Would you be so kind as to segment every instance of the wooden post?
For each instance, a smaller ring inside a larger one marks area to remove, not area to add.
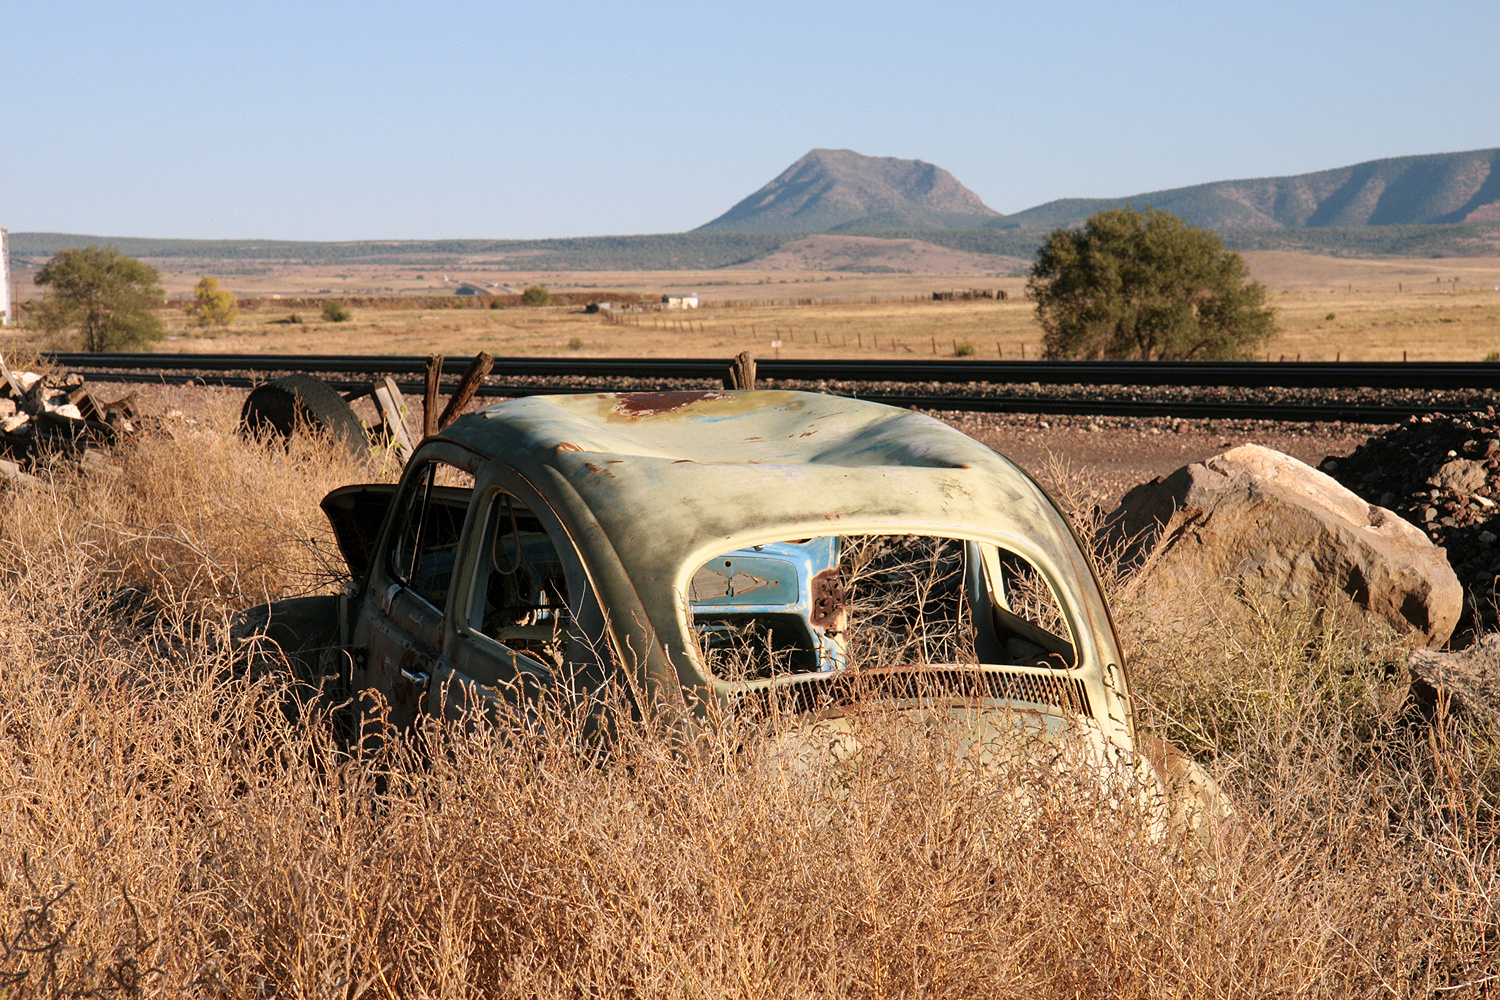
[[[413,449],[413,445],[405,423],[404,411],[405,407],[404,397],[392,379],[388,376],[373,385],[373,395],[387,431],[395,447],[398,456],[403,463],[408,460]]]
[[[723,381],[725,390],[753,390],[756,386],[756,363],[750,351],[741,351],[731,361]]]
[[[439,418],[438,429],[444,428],[460,415],[473,398],[484,379],[493,368],[493,357],[485,352],[480,352],[475,357]]]
[[[442,355],[432,354],[427,358],[425,373],[425,387],[423,409],[423,437],[434,435],[438,429],[438,403],[443,359]]]

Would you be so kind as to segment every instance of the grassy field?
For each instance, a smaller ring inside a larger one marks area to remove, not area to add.
[[[745,349],[760,357],[902,358],[961,355],[982,358],[1038,358],[1042,338],[1030,303],[1016,297],[1009,301],[939,302],[909,297],[902,299],[712,304],[690,311],[627,313],[608,318],[562,307],[358,312],[350,323],[330,324],[308,315],[300,326],[268,322],[286,315],[247,314],[231,328],[204,331],[180,323],[162,350],[193,352],[370,353],[468,355],[484,349],[495,355],[729,357]],[[1280,331],[1265,349],[1270,358],[1317,360],[1480,360],[1500,348],[1500,291],[1468,289],[1441,291],[1415,291],[1279,289],[1272,294]]]
[[[1151,839],[1130,811],[1087,791],[1090,783],[1017,771],[1026,804],[965,772],[946,735],[891,728],[860,757],[818,780],[797,777],[765,742],[757,719],[727,720],[721,734],[684,748],[649,724],[629,729],[605,764],[582,759],[560,709],[542,731],[436,728],[351,756],[317,705],[288,713],[284,677],[243,675],[224,640],[226,616],[256,600],[335,587],[337,558],[315,502],[332,485],[393,475],[310,441],[268,450],[234,436],[235,400],[227,393],[196,418],[167,417],[159,431],[107,456],[116,470],[44,466],[41,484],[0,488],[0,885],[0,991],[4,996],[427,997],[1232,997],[1484,997],[1500,974],[1500,861],[1495,850],[1496,759],[1486,738],[1408,717],[1399,642],[1272,609],[1186,637],[1172,635],[1102,567],[1132,663],[1143,730],[1181,741],[1217,776],[1239,805],[1242,834],[1213,856]]]
[[[864,274],[740,269],[670,272],[545,272],[456,270],[447,277],[499,285],[514,292],[536,281],[556,291],[648,293],[697,291],[703,308],[687,311],[587,315],[575,307],[355,310],[351,323],[325,323],[316,310],[281,307],[269,295],[442,294],[452,288],[436,270],[416,266],[292,266],[224,281],[227,286],[259,302],[227,329],[200,330],[178,312],[165,313],[172,335],[160,350],[192,352],[370,353],[470,355],[480,350],[502,355],[728,357],[747,349],[759,357],[939,357],[1036,358],[1042,341],[1021,277],[973,274]],[[1358,260],[1273,251],[1246,253],[1254,275],[1270,287],[1280,330],[1264,351],[1271,358],[1378,360],[1481,360],[1500,346],[1500,258],[1391,258]],[[971,288],[1005,290],[1009,301],[933,302],[932,292]],[[187,295],[200,273],[181,269],[163,275],[169,294]],[[9,333],[11,343],[35,347],[35,334]],[[303,323],[286,324],[294,311]]]

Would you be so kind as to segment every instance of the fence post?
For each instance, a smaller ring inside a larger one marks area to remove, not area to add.
[[[724,388],[730,390],[753,390],[756,386],[756,363],[750,351],[742,351],[733,358],[724,377]]]
[[[438,420],[440,430],[457,418],[473,398],[483,380],[490,372],[493,366],[493,357],[485,352],[480,352],[474,358],[456,390]]]
[[[425,369],[425,386],[423,406],[423,437],[435,435],[438,429],[438,401],[443,360],[441,355],[433,354],[428,356]]]

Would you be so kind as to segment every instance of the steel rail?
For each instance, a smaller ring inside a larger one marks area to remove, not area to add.
[[[1088,385],[1343,389],[1347,388],[1500,389],[1500,362],[1306,362],[1032,361],[768,359],[756,361],[760,377],[770,380],[899,382],[903,383]],[[45,357],[55,365],[70,369],[102,371],[173,371],[271,373],[287,372],[412,375],[424,372],[426,356],[366,355],[261,355],[53,353]],[[728,359],[496,357],[494,370],[499,377],[676,378],[720,379],[726,369]],[[468,366],[469,358],[447,357],[443,374],[457,376]]]

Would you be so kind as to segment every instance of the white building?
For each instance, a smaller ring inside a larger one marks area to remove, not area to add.
[[[662,295],[662,301],[666,309],[698,309],[698,297],[696,291],[686,295],[678,295],[666,294]]]

